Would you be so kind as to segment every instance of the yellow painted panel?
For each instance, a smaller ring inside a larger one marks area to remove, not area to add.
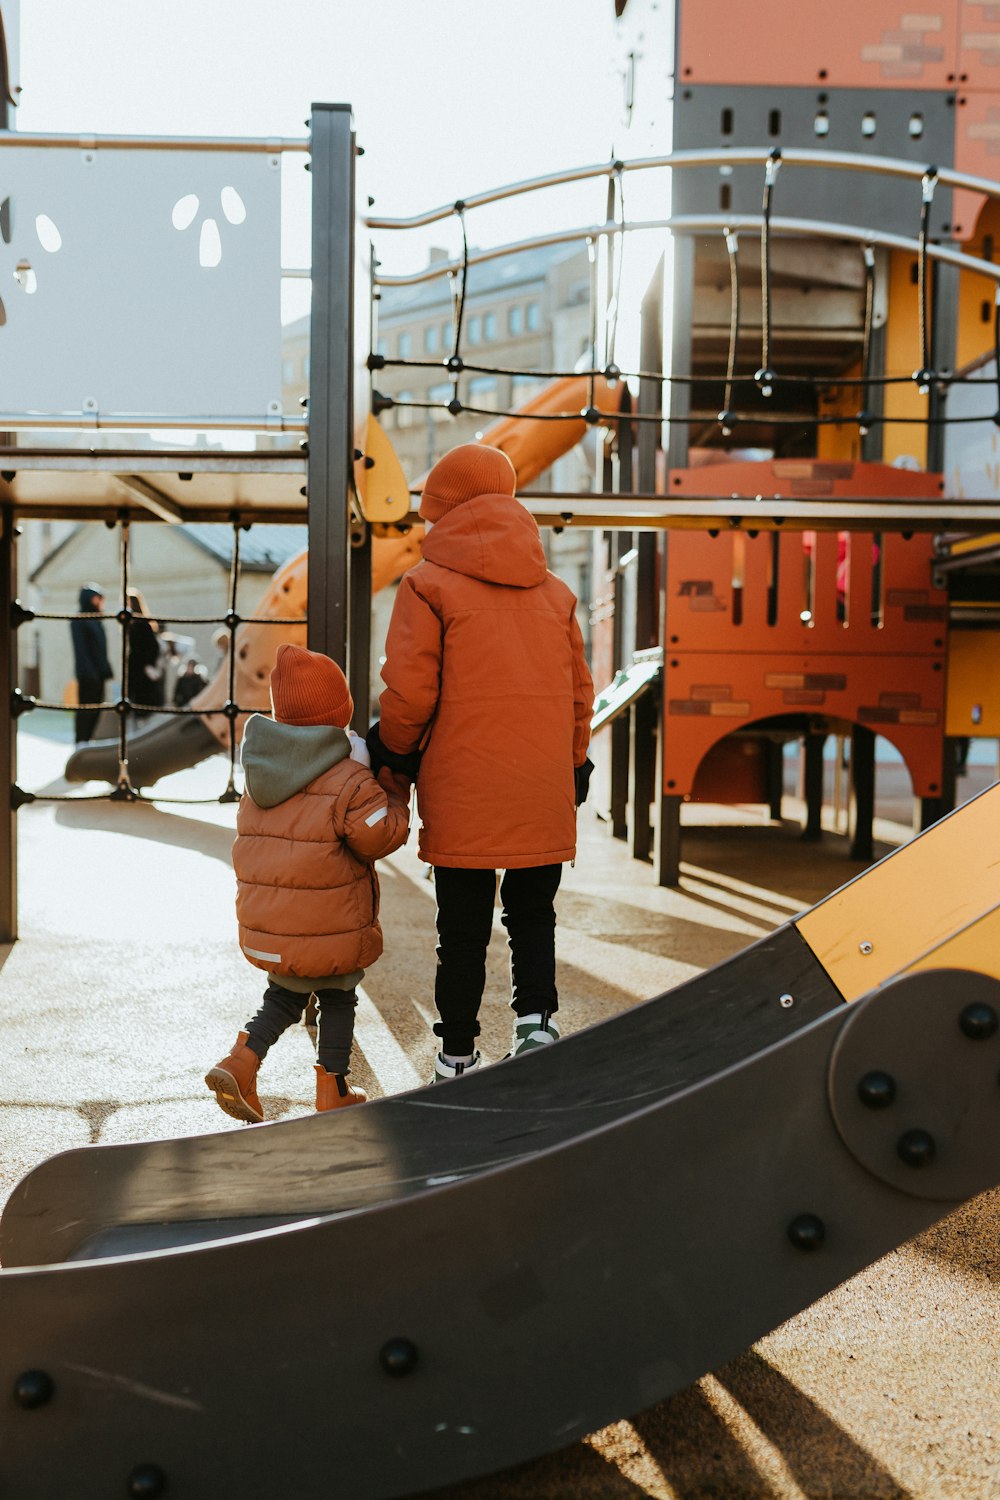
[[[918,311],[917,288],[911,277],[917,258],[906,252],[892,251],[889,258],[889,281],[885,357],[887,375],[909,377],[920,367],[921,354],[918,333]],[[899,425],[892,422],[893,417],[926,417],[928,403],[911,381],[885,386],[885,425],[883,439],[883,460],[890,464],[902,457],[913,459],[923,468],[926,464],[926,428],[922,425]]]
[[[861,439],[859,429],[853,419],[864,405],[864,397],[860,386],[831,387],[820,394],[819,414],[828,417],[839,416],[844,418],[844,426],[828,423],[818,427],[816,456],[821,461],[858,462],[861,458]],[[861,362],[857,361],[842,375],[854,377],[861,374]]]
[[[974,971],[1000,979],[1000,909],[995,908],[917,960],[909,968],[909,972],[941,968],[960,968]]]
[[[391,440],[374,416],[368,414],[363,443],[361,447],[362,456],[354,464],[355,484],[365,519],[371,522],[390,522],[402,520],[408,515],[410,508],[409,486]]]
[[[959,299],[957,329],[956,369],[960,370],[983,354],[991,354],[993,349],[993,315],[996,283],[992,279],[963,272],[959,278]],[[974,234],[962,248],[966,254],[976,258],[994,258],[1000,241],[1000,204],[995,200],[987,200],[979,217]]]
[[[853,1001],[913,964],[915,960],[1000,904],[1000,783],[980,795],[833,894],[797,921],[797,928],[846,1001]]]
[[[1000,673],[997,669],[1000,658],[1000,628],[993,630],[950,630],[948,642],[946,716],[946,734],[956,736],[1000,737]]]

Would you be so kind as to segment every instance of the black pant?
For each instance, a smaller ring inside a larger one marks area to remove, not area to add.
[[[349,1072],[357,998],[355,990],[324,989],[316,991],[319,1012],[317,1059],[327,1072],[345,1074]],[[262,1060],[270,1047],[287,1028],[301,1020],[309,995],[287,990],[275,980],[267,985],[261,1007],[244,1029],[248,1032],[248,1045]]]
[[[435,984],[435,1003],[441,1020],[432,1029],[442,1040],[441,1051],[458,1057],[471,1053],[480,1030],[477,1018],[485,985],[486,955],[491,933],[497,872],[490,870],[438,867],[434,870],[437,900],[438,963]],[[555,1011],[558,1007],[555,973],[555,914],[553,902],[561,880],[561,864],[506,870],[500,882],[502,922],[507,931],[511,958],[512,1009],[519,1015]]]
[[[75,739],[78,744],[91,739],[100,713],[100,708],[77,708],[75,712]],[[103,700],[105,679],[97,677],[84,676],[77,679],[78,702],[83,703],[99,704]]]

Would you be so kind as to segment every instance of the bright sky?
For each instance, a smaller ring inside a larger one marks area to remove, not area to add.
[[[621,136],[621,88],[613,63],[613,0],[299,0],[291,6],[264,0],[20,0],[20,83],[23,89],[15,127],[27,131],[194,135],[302,136],[311,101],[351,102],[376,212],[402,217],[494,186],[606,159]],[[561,190],[556,205],[525,199],[469,217],[470,239],[481,244],[506,242],[560,223],[573,226],[604,218],[604,183]],[[423,265],[431,241],[457,246],[450,226],[406,236],[381,236],[378,249],[386,272]],[[296,163],[295,192],[307,176]],[[297,238],[289,251],[299,261]]]

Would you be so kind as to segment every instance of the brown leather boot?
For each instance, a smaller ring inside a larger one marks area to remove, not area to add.
[[[315,1064],[316,1080],[316,1111],[321,1112],[333,1109],[366,1102],[368,1096],[363,1089],[350,1086],[343,1075],[327,1072],[320,1064]]]
[[[251,1123],[263,1123],[264,1115],[256,1089],[256,1076],[261,1061],[248,1044],[248,1031],[241,1031],[231,1052],[206,1074],[205,1081],[209,1088],[215,1092],[217,1102],[222,1110],[234,1118]]]

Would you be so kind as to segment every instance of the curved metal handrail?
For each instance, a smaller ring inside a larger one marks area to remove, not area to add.
[[[308,138],[209,137],[136,135],[50,133],[5,131],[0,134],[0,148],[48,148],[92,151],[97,149],[226,152],[280,154],[288,152],[308,152],[311,146]]]
[[[634,233],[662,230],[687,234],[714,232],[761,230],[763,215],[686,215],[646,221],[606,223],[558,231],[484,250],[469,250],[467,265],[473,265],[560,243],[594,240],[627,232]],[[772,216],[769,223],[772,232],[840,240],[919,254],[921,248],[917,239],[887,231],[843,225],[835,222],[791,217]],[[1000,282],[1000,264],[982,260],[950,247],[928,243],[925,250],[929,258]],[[374,275],[374,283],[383,286],[412,285],[461,272],[463,260],[435,261],[417,272],[397,275]],[[994,184],[995,193],[1000,197],[1000,184]]]
[[[780,160],[783,166],[814,169],[855,170],[920,180],[930,172],[941,186],[959,188],[984,194],[992,198],[1000,197],[1000,182],[942,167],[898,158],[800,148],[739,147],[733,146],[682,150],[655,157],[613,161],[566,170],[491,189],[409,217],[396,219],[370,216],[364,221],[370,229],[400,230],[427,226],[452,216],[459,210],[465,211],[524,194],[587,179],[652,169],[744,165],[765,166],[769,160]]]

